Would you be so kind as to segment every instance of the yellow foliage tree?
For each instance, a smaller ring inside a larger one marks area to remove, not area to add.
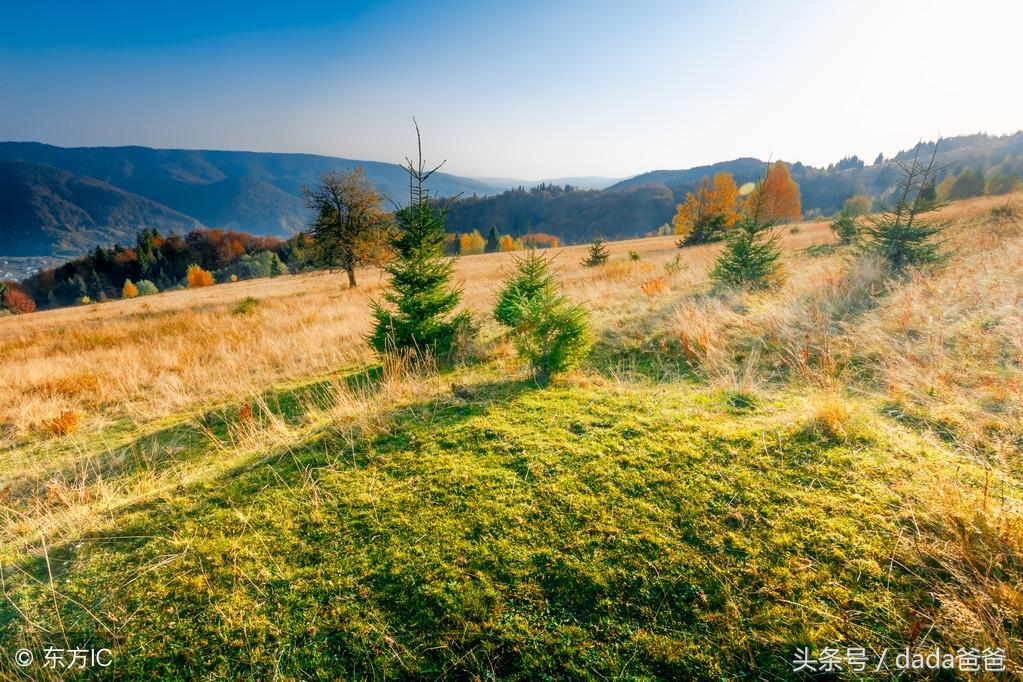
[[[801,204],[799,187],[791,178],[786,164],[778,160],[769,168],[765,178],[750,194],[744,206],[745,212],[752,218],[760,222],[787,222],[798,221],[801,216]],[[758,215],[751,215],[754,210],[758,211]]]
[[[122,298],[128,299],[137,297],[139,292],[136,286],[128,278],[125,283],[122,289]]]
[[[701,243],[721,238],[727,230],[735,224],[737,216],[736,203],[738,192],[736,184],[731,174],[724,172],[715,174],[713,182],[706,176],[696,192],[687,194],[686,202],[678,205],[673,224],[675,234],[680,236],[683,243]]]
[[[515,242],[513,238],[509,235],[505,234],[499,238],[499,251],[504,252],[509,252],[515,250]]]
[[[463,255],[479,254],[485,252],[486,242],[478,230],[474,230],[471,234],[461,234],[459,238],[459,253]]]
[[[188,286],[190,288],[195,288],[211,286],[213,283],[213,277],[211,273],[205,270],[195,263],[188,267],[186,275]]]

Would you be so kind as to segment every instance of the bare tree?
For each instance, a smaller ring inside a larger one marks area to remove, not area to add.
[[[322,174],[320,184],[314,189],[304,188],[303,193],[307,206],[314,211],[315,217],[310,227],[314,240],[315,259],[319,264],[342,269],[347,273],[350,287],[357,286],[355,271],[358,266],[379,263],[386,248],[392,222],[389,214],[381,209],[381,196],[359,167],[349,172],[341,173],[330,171]]]

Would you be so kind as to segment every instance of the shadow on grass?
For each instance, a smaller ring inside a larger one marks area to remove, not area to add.
[[[100,481],[115,483],[147,471],[156,472],[175,465],[182,465],[209,455],[211,447],[230,440],[232,428],[238,427],[244,406],[260,405],[254,412],[268,411],[267,417],[279,419],[290,425],[300,424],[311,408],[328,408],[333,400],[334,383],[341,382],[351,390],[371,395],[378,389],[384,371],[378,364],[332,377],[266,391],[249,400],[223,404],[203,412],[180,415],[165,427],[139,434],[130,423],[122,422],[103,432],[89,436],[89,442],[48,443],[34,448],[41,451],[48,450],[60,464],[37,475],[14,478],[9,483],[5,503],[13,508],[29,506],[38,499],[61,502],[61,497],[86,494],[86,489]]]
[[[480,416],[526,392],[539,389],[532,380],[519,379],[452,386],[452,392],[436,398],[417,401],[386,411],[379,421],[386,426],[377,434],[357,434],[353,443],[346,443],[335,423],[316,429],[304,442],[283,446],[245,458],[216,476],[175,488],[174,493],[192,501],[185,510],[164,497],[123,505],[105,519],[111,531],[96,533],[47,548],[51,565],[41,556],[28,557],[19,568],[40,580],[60,577],[73,562],[76,549],[84,543],[99,543],[125,553],[132,551],[164,536],[172,536],[185,518],[199,516],[215,508],[233,508],[239,499],[246,499],[272,486],[302,487],[311,469],[328,467],[336,471],[365,468],[377,452],[420,448],[423,444],[406,426],[422,427],[424,419],[446,430],[474,417]],[[199,418],[179,423],[146,435],[121,448],[106,454],[96,468],[107,482],[131,476],[143,467],[165,467],[173,463],[217,455],[210,446],[213,438],[227,438],[230,421],[207,414]],[[330,380],[322,380],[298,387],[264,394],[264,400],[280,417],[297,421],[310,401],[329,400]],[[370,367],[342,377],[349,386],[372,392],[378,388],[382,376],[380,367]],[[144,448],[146,444],[163,446],[160,455],[143,461],[139,458],[113,459],[119,455]],[[62,473],[56,472],[21,483],[20,489],[44,490],[46,482]],[[174,452],[169,443],[181,447],[185,453]],[[0,602],[0,621],[2,625],[4,604]]]

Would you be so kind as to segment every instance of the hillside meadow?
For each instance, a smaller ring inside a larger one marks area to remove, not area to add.
[[[958,201],[945,209],[951,258],[943,269],[894,282],[879,264],[837,244],[826,221],[782,226],[785,281],[775,289],[750,293],[716,289],[707,278],[720,245],[676,248],[672,236],[609,243],[610,263],[589,269],[579,265],[587,247],[553,249],[566,295],[589,309],[598,344],[583,366],[541,390],[530,380],[489,314],[512,253],[458,258],[465,305],[484,322],[480,340],[449,368],[376,359],[364,340],[372,322],[368,307],[386,284],[379,271],[362,271],[358,289],[345,289],[340,272],[287,276],[3,318],[0,327],[0,679],[61,679],[53,670],[18,668],[10,653],[58,643],[111,648],[114,664],[82,675],[123,679],[790,679],[797,648],[1002,648],[1010,674],[1023,675],[1023,486],[1023,195]]]

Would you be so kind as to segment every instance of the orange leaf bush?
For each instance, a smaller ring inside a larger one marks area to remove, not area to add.
[[[207,287],[213,285],[213,274],[196,264],[192,264],[187,270],[186,276],[189,288]]]
[[[661,293],[667,289],[667,283],[665,277],[657,277],[646,281],[641,284],[642,291],[648,296],[652,296]]]
[[[79,423],[79,417],[77,413],[71,410],[61,412],[60,416],[46,423],[46,430],[52,435],[59,436],[64,436],[72,434],[78,429]]]

